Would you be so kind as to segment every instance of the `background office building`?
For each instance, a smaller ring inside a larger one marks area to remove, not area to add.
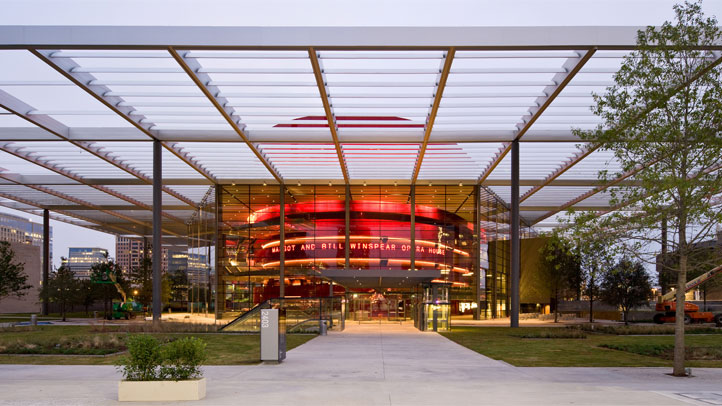
[[[33,222],[25,218],[6,213],[0,213],[0,241],[5,241],[13,243],[17,243],[28,244],[42,248],[43,242],[43,225],[38,223]],[[49,242],[50,248],[50,262],[52,265],[52,249],[53,245],[52,241],[53,233],[51,226],[49,232],[50,238]]]
[[[94,264],[104,262],[108,260],[108,250],[103,248],[91,247],[70,247],[67,260],[67,264],[71,271],[73,271],[76,278],[85,279],[90,279],[92,272],[91,268]]]
[[[116,262],[126,274],[141,266],[144,257],[152,259],[152,247],[148,243],[148,251],[145,252],[146,241],[141,238],[134,238],[122,236],[116,236]],[[169,248],[163,248],[162,255],[162,269],[164,273],[168,268]]]

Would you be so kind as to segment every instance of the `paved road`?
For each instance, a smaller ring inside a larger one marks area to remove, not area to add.
[[[695,369],[695,378],[674,378],[666,375],[667,369],[647,368],[516,368],[480,355],[433,333],[422,333],[407,325],[350,324],[345,332],[317,338],[289,352],[287,361],[280,365],[207,367],[208,393],[206,400],[192,404],[207,405],[560,405],[699,405],[722,404],[722,369]],[[116,404],[118,374],[112,366],[58,366],[0,365],[0,405],[101,405]]]

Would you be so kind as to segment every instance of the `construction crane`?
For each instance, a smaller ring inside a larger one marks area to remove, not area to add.
[[[654,322],[659,324],[676,322],[676,301],[674,300],[676,293],[675,289],[660,297],[654,309],[658,312],[654,317]],[[715,322],[717,326],[722,327],[722,312],[716,315],[711,312],[699,312],[699,306],[692,303],[684,302],[685,325],[693,322],[700,323],[708,323]],[[710,279],[722,271],[722,265],[720,265],[688,282],[685,286],[685,292],[694,289]]]
[[[142,310],[141,306],[136,302],[127,300],[127,295],[125,291],[117,280],[115,273],[111,271],[107,264],[101,275],[100,280],[93,280],[93,283],[108,284],[113,284],[117,291],[122,296],[122,302],[112,302],[112,307],[111,314],[105,316],[109,319],[125,319],[127,320],[135,317],[135,313]]]

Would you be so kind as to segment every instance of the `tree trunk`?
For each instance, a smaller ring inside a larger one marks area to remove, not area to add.
[[[66,305],[65,301],[62,301],[61,304],[61,311],[62,321],[65,322],[66,320]]]
[[[594,322],[593,312],[594,292],[594,277],[591,277],[590,281],[589,294],[589,305],[590,303],[589,312],[589,322],[592,323]]]
[[[685,314],[684,310],[687,266],[687,255],[685,246],[681,244],[679,252],[679,266],[677,282],[676,297],[675,328],[674,350],[673,373],[674,376],[686,376],[685,367],[685,326],[684,322]],[[680,241],[683,241],[684,232],[682,228],[680,231]]]
[[[557,323],[558,323],[558,317],[559,313],[558,309],[559,305],[559,291],[558,287],[555,291],[555,297],[554,316],[554,322]]]

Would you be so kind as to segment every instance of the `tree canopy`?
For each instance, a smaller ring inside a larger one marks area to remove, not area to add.
[[[32,287],[27,283],[28,277],[24,270],[24,264],[15,260],[15,254],[9,242],[4,241],[0,241],[0,300],[11,295],[22,297]]]
[[[619,307],[623,312],[625,324],[628,324],[628,316],[630,311],[634,308],[648,303],[651,296],[651,278],[640,261],[634,262],[628,258],[622,258],[611,268],[604,273],[600,285],[600,296],[602,300],[609,304]]]
[[[677,275],[677,307],[675,345],[674,375],[684,375],[683,303],[688,265],[688,257],[696,244],[710,238],[722,218],[719,193],[722,189],[722,137],[722,70],[719,52],[714,50],[721,42],[717,19],[703,16],[700,1],[674,5],[675,20],[658,27],[648,27],[638,33],[637,49],[624,58],[621,67],[614,76],[614,85],[607,88],[604,94],[595,96],[594,112],[603,122],[593,131],[575,131],[582,139],[613,153],[622,168],[618,173],[600,172],[601,181],[610,182],[631,176],[634,181],[632,185],[618,183],[612,188],[610,204],[618,210],[601,218],[601,229],[616,232],[616,238],[627,242],[628,252],[643,258],[651,253],[649,242],[660,243],[668,239],[661,234],[665,222],[671,235],[668,241],[680,261],[673,267]]]

